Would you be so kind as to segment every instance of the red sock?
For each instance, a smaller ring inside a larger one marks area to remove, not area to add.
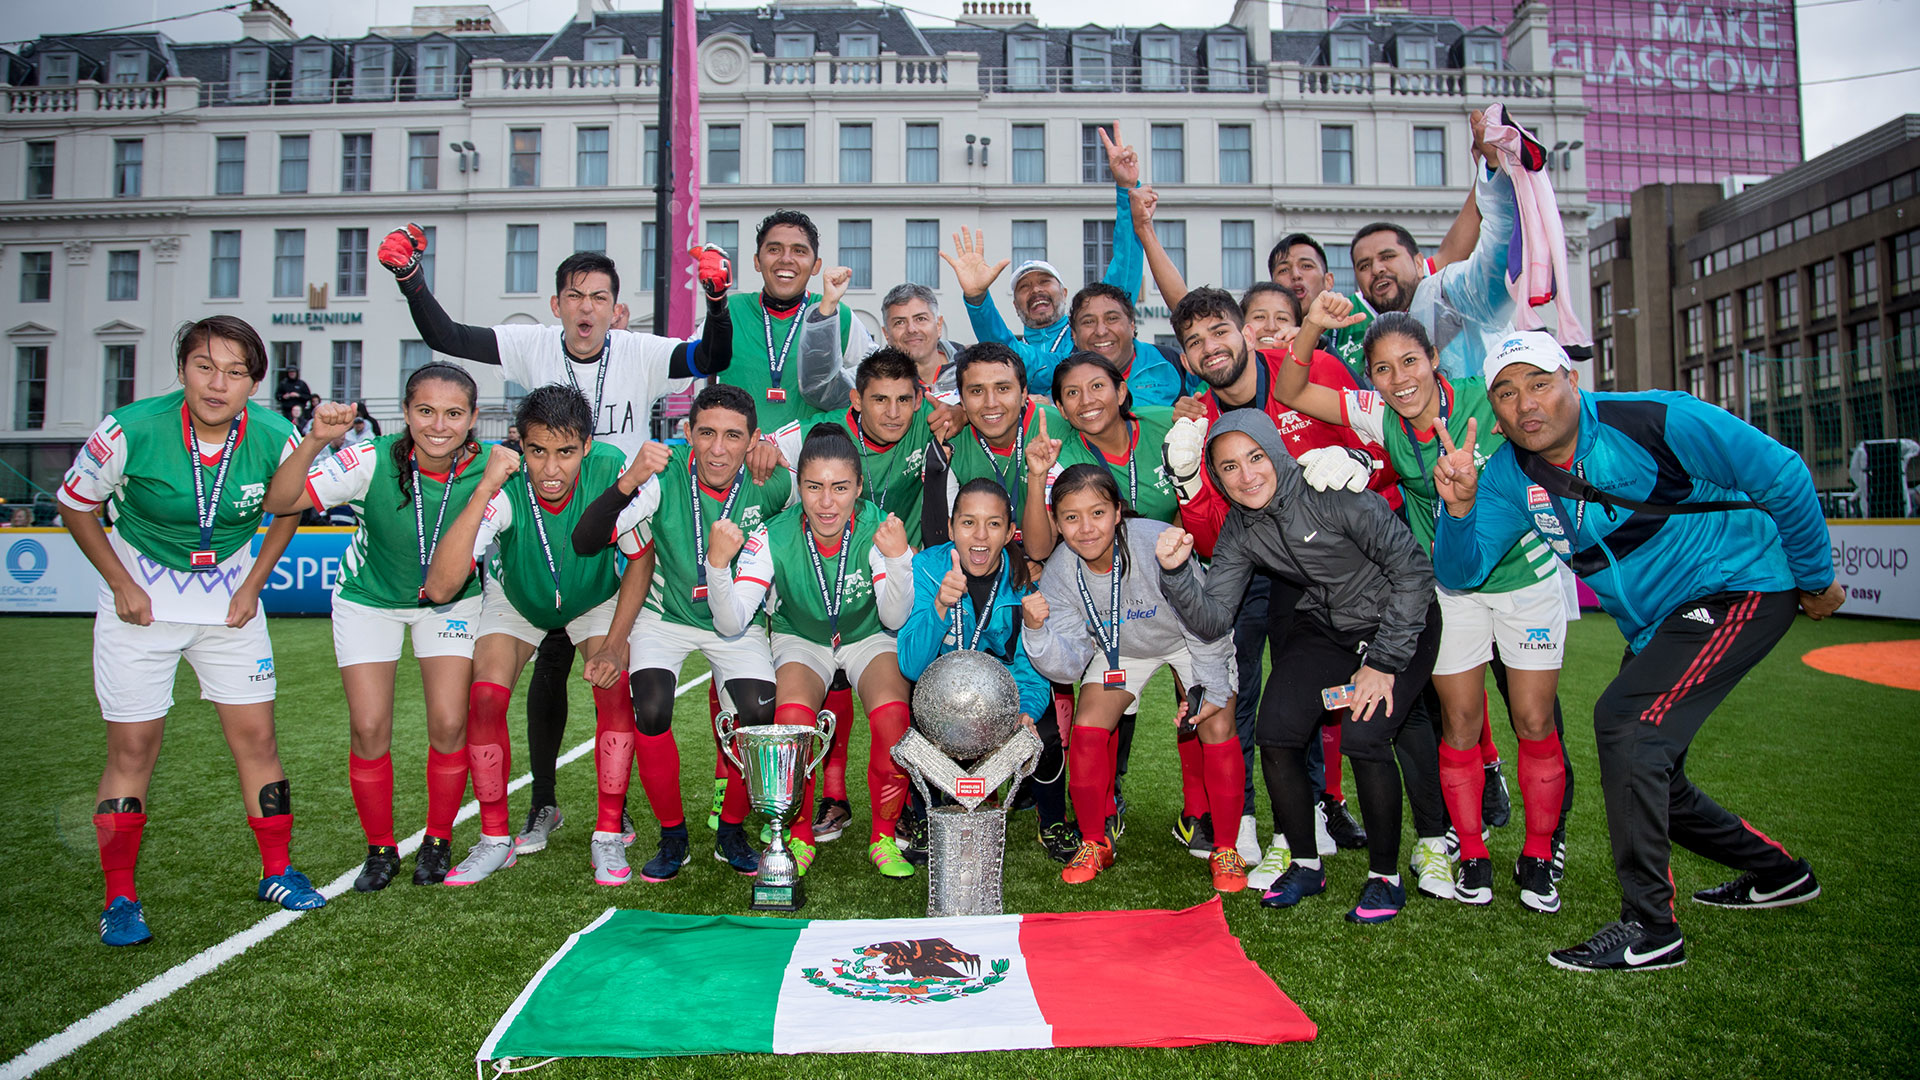
[[[723,823],[740,824],[744,822],[750,809],[750,805],[745,788],[744,781],[736,767],[723,756],[721,762],[726,782],[724,790],[720,819]]]
[[[429,747],[427,775],[428,808],[425,834],[442,839],[450,839],[452,827],[466,789],[469,769],[468,756],[465,748],[455,752],[445,753]]]
[[[1343,782],[1343,762],[1341,754],[1342,738],[1342,725],[1337,723],[1320,727],[1320,740],[1323,754],[1324,792],[1327,797],[1344,803]]]
[[[1461,858],[1490,858],[1482,837],[1482,803],[1485,775],[1477,748],[1457,749],[1442,741],[1439,747],[1439,769],[1445,803],[1458,835]]]
[[[506,787],[511,760],[511,747],[506,722],[510,689],[495,683],[475,682],[470,691],[467,750],[474,793],[479,803],[482,833],[489,836],[508,836],[510,827]]]
[[[597,773],[597,809],[596,832],[621,832],[624,808],[632,771],[636,734],[633,721],[631,691],[624,679],[612,688],[593,687],[592,693],[595,707],[596,725],[595,761]]]
[[[728,764],[720,747],[716,723],[720,710],[717,686],[710,679],[709,684],[709,694],[710,716],[708,727],[708,733],[712,738],[715,750],[715,762],[713,778],[717,780],[724,779],[736,774],[729,771]]]
[[[1202,745],[1207,804],[1213,816],[1215,849],[1233,848],[1244,811],[1245,761],[1237,739],[1230,739],[1220,743]]]
[[[1105,843],[1105,820],[1112,803],[1113,766],[1108,744],[1116,741],[1111,732],[1093,726],[1075,726],[1069,754],[1069,793],[1083,842]]]
[[[1490,703],[1483,689],[1483,725],[1479,745],[1479,750],[1483,764],[1490,765],[1500,761],[1499,752],[1494,742],[1490,718]]]
[[[815,842],[811,823],[815,786],[815,776],[809,773],[789,833],[795,838],[811,844]],[[775,716],[775,723],[815,727],[817,720],[817,710],[801,704],[789,703],[777,706]]]
[[[368,844],[394,846],[393,825],[394,772],[390,753],[375,759],[364,759],[349,752],[349,775],[351,795]]]
[[[1209,809],[1203,767],[1203,754],[1197,734],[1185,734],[1177,737],[1176,742],[1181,772],[1183,806],[1182,813],[1183,817],[1198,817]],[[1220,824],[1216,818],[1215,827],[1217,832]]]
[[[831,749],[821,768],[821,776],[825,797],[848,801],[847,778],[849,744],[854,715],[851,690],[830,690],[825,700],[824,708],[834,713],[836,722]]]
[[[636,761],[642,784],[657,821],[664,828],[683,826],[685,822],[680,786],[680,756],[673,734],[669,731],[656,735],[638,735]]]
[[[262,877],[271,877],[285,872],[290,864],[289,849],[292,819],[291,812],[267,817],[249,817],[248,822],[254,833],[262,862]]]
[[[123,897],[138,901],[135,885],[135,869],[143,831],[148,816],[143,812],[97,813],[93,817],[105,883],[105,905],[109,907],[115,898]]]
[[[1518,771],[1526,822],[1526,836],[1523,847],[1523,855],[1544,859],[1550,858],[1552,853],[1552,837],[1557,826],[1563,803],[1566,776],[1559,733],[1550,731],[1546,738],[1538,740],[1519,740]]]
[[[908,728],[909,708],[905,701],[883,703],[868,712],[871,734],[868,781],[872,825],[869,842],[896,835],[896,825],[908,793],[908,779],[904,771],[892,758],[890,751]]]

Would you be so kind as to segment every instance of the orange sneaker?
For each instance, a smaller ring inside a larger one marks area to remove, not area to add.
[[[1114,856],[1112,846],[1084,840],[1061,873],[1062,880],[1069,884],[1082,884],[1090,882],[1103,870],[1113,866]]]
[[[1209,860],[1213,887],[1220,892],[1232,893],[1242,891],[1247,887],[1249,871],[1246,862],[1233,847],[1224,847],[1215,849]]]

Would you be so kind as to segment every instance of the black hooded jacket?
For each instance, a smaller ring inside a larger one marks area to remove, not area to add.
[[[1314,491],[1306,482],[1271,419],[1258,410],[1237,410],[1216,420],[1207,437],[1207,464],[1217,487],[1221,483],[1212,458],[1217,440],[1232,431],[1246,434],[1265,450],[1278,478],[1276,494],[1265,507],[1252,511],[1236,505],[1230,509],[1203,585],[1188,561],[1171,571],[1162,571],[1162,590],[1184,623],[1198,636],[1210,638],[1230,632],[1253,570],[1265,569],[1305,589],[1297,610],[1326,625],[1338,641],[1367,644],[1366,665],[1390,675],[1400,672],[1410,660],[1436,592],[1431,563],[1406,526],[1376,492]]]

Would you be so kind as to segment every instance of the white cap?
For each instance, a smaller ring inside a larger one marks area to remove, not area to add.
[[[1055,278],[1056,281],[1063,281],[1057,270],[1049,263],[1043,260],[1034,259],[1026,261],[1020,264],[1015,270],[1010,283],[1016,288],[1022,278],[1033,272],[1043,272]]]
[[[1564,349],[1552,335],[1544,331],[1515,331],[1506,336],[1486,358],[1484,365],[1484,377],[1490,387],[1501,371],[1510,364],[1524,363],[1549,372],[1558,369],[1572,369],[1572,363]]]

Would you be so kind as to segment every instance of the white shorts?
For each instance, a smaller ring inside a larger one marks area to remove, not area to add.
[[[843,643],[837,650],[794,635],[774,633],[771,640],[772,660],[775,669],[790,663],[804,664],[818,675],[823,683],[831,684],[835,671],[844,671],[856,692],[867,666],[884,655],[897,665],[897,650],[895,636],[890,633],[881,632],[857,641]]]
[[[482,600],[478,595],[445,606],[397,609],[377,608],[334,596],[331,619],[337,664],[342,667],[366,663],[386,663],[400,660],[404,639],[410,636],[415,659],[435,657],[472,658],[476,627],[480,625]]]
[[[1148,681],[1164,667],[1171,667],[1182,686],[1191,688],[1194,684],[1194,670],[1190,652],[1183,648],[1172,654],[1152,657],[1120,657],[1121,669],[1125,674],[1125,682],[1121,687],[1133,696],[1133,701],[1127,706],[1124,715],[1137,715],[1143,691]],[[1107,668],[1105,654],[1097,650],[1082,677],[1083,686],[1103,686],[1103,673]]]
[[[497,578],[489,577],[484,587],[477,639],[493,634],[506,634],[536,648],[545,640],[548,631],[537,628],[514,607]],[[610,627],[617,603],[616,595],[576,617],[565,626],[568,637],[576,646],[592,638],[604,636]]]
[[[1458,593],[1442,588],[1437,589],[1442,616],[1442,630],[1433,675],[1450,675],[1468,671],[1491,660],[1496,646],[1501,660],[1509,669],[1556,670],[1562,666],[1567,617],[1562,585],[1554,576],[1520,589],[1501,593]]]
[[[277,689],[272,648],[263,610],[243,627],[156,621],[144,627],[122,622],[111,608],[97,610],[94,631],[94,677],[96,693],[104,719],[110,722],[142,722],[163,718],[174,704],[172,692],[180,660],[184,657],[194,670],[201,686],[201,699],[221,704],[240,705],[274,701]]]
[[[711,670],[724,709],[735,710],[725,685],[732,680],[745,679],[774,683],[774,666],[767,630],[762,623],[751,624],[742,635],[730,638],[721,636],[716,632],[667,621],[652,609],[642,609],[629,638],[629,670],[662,669],[678,673],[687,656],[695,652],[703,654]]]

